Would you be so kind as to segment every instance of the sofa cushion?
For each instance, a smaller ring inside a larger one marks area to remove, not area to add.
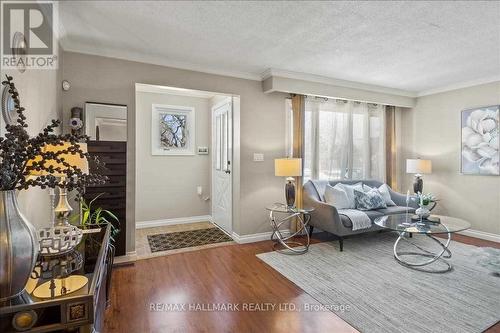
[[[405,213],[407,208],[403,206],[392,206],[390,207],[389,207],[381,209],[377,209],[376,211],[381,213],[385,215],[389,215]],[[413,213],[415,212],[415,208],[409,207],[408,206],[408,211],[409,213]]]
[[[336,207],[338,209],[346,209],[351,208],[351,204],[348,196],[344,188],[338,184],[332,187],[329,183],[326,187],[324,196],[325,202],[331,205]]]
[[[349,201],[349,207],[346,208],[356,209],[355,201],[354,190],[364,191],[363,190],[363,186],[362,182],[359,182],[355,184],[348,184],[338,183],[334,186],[338,186],[343,189],[346,193],[348,197]]]
[[[362,190],[360,191],[354,188],[355,202],[356,209],[362,210],[364,211],[376,209],[385,208],[387,207],[385,201],[380,193],[377,188],[373,188],[366,192]]]
[[[372,222],[378,217],[384,216],[384,214],[376,210],[372,210],[368,211],[364,211],[364,213],[366,213],[368,215]],[[350,219],[345,215],[339,215],[340,218],[343,225],[347,228],[352,228],[352,223]]]
[[[388,185],[386,184],[382,184],[382,185],[378,187],[378,190],[382,196],[387,206],[396,206],[391,197],[391,196]],[[366,192],[373,188],[377,188],[375,187],[371,187],[365,184],[363,184],[363,190]]]

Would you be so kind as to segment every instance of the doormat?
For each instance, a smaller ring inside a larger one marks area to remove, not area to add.
[[[202,229],[178,232],[149,235],[147,237],[151,252],[156,252],[205,245],[209,244],[234,241],[216,226],[212,228]]]

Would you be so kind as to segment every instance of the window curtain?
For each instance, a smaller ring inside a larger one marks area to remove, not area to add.
[[[386,180],[385,113],[385,106],[376,104],[314,97],[306,97],[304,104],[305,109],[304,116],[304,181],[311,179],[324,179],[328,180],[345,179],[374,179],[382,181]]]
[[[397,156],[396,133],[396,108],[393,106],[386,106],[386,132],[385,136],[386,140],[386,183],[393,189],[398,189],[397,178],[397,164]]]
[[[304,124],[305,96],[301,95],[292,95],[292,120],[291,118],[293,132],[291,136],[292,146],[292,157],[297,158],[302,158],[304,163]],[[303,191],[302,187],[303,181],[303,177],[297,177],[296,182],[296,206],[300,208],[304,206],[302,206]],[[297,221],[292,221],[290,228],[293,232],[297,230]],[[304,169],[304,164],[302,165]]]

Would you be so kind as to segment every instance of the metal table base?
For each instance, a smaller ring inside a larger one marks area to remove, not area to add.
[[[430,251],[410,240],[409,236],[410,232],[400,232],[398,238],[395,243],[393,248],[394,256],[397,262],[406,267],[413,269],[430,273],[445,273],[450,271],[454,268],[449,261],[445,260],[451,258],[452,254],[448,247],[451,240],[451,233],[448,231],[446,242],[442,243],[439,239],[429,234],[423,234],[437,243],[442,249],[436,253]],[[402,240],[419,250],[419,252],[405,251],[398,251],[398,245]],[[420,257],[428,259],[417,263],[409,262],[404,259],[405,256]],[[441,269],[435,269],[431,267],[427,268],[425,267],[437,261],[445,264],[445,268]]]
[[[274,242],[273,249],[278,252],[288,254],[302,254],[308,251],[310,243],[310,238],[306,228],[310,220],[311,216],[302,212],[295,212],[279,219],[275,216],[273,211],[270,211],[269,216],[270,222],[273,229],[273,232],[270,239]],[[295,217],[297,221],[297,231],[287,236],[283,234],[280,228],[284,223],[293,220]],[[306,242],[299,242],[291,239],[296,236],[302,235],[305,234],[306,238]],[[277,247],[282,245],[282,249]]]

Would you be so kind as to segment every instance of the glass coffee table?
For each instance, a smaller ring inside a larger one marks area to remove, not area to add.
[[[416,221],[411,219],[411,214],[395,214],[376,218],[374,223],[380,227],[398,232],[399,236],[394,245],[393,250],[396,261],[402,265],[409,268],[432,273],[444,273],[453,270],[451,263],[447,259],[451,258],[451,253],[448,247],[451,240],[451,234],[457,232],[470,228],[470,223],[464,220],[457,218],[445,216],[432,215],[440,219],[439,223],[429,221],[424,219]],[[413,238],[412,235],[424,235],[438,244],[438,250],[434,251],[430,249],[426,245],[418,243],[417,237]],[[402,250],[398,249],[401,242],[405,242],[415,249],[414,251]],[[432,267],[425,267],[439,260],[446,265],[441,269],[436,269]],[[410,258],[421,259],[416,261],[409,261]],[[441,235],[445,237],[438,238],[434,235]]]
[[[280,253],[291,254],[302,254],[307,252],[310,244],[310,238],[306,228],[311,218],[310,213],[315,209],[311,208],[305,208],[289,207],[284,204],[276,203],[265,208],[269,211],[269,219],[273,232],[270,239],[274,242],[273,249]],[[297,231],[288,235],[283,233],[284,230],[279,229],[283,226],[288,226],[288,222],[295,220],[297,221]],[[291,239],[296,236],[300,235],[305,233],[306,237],[305,242],[300,242]],[[276,247],[281,245],[281,249]]]

